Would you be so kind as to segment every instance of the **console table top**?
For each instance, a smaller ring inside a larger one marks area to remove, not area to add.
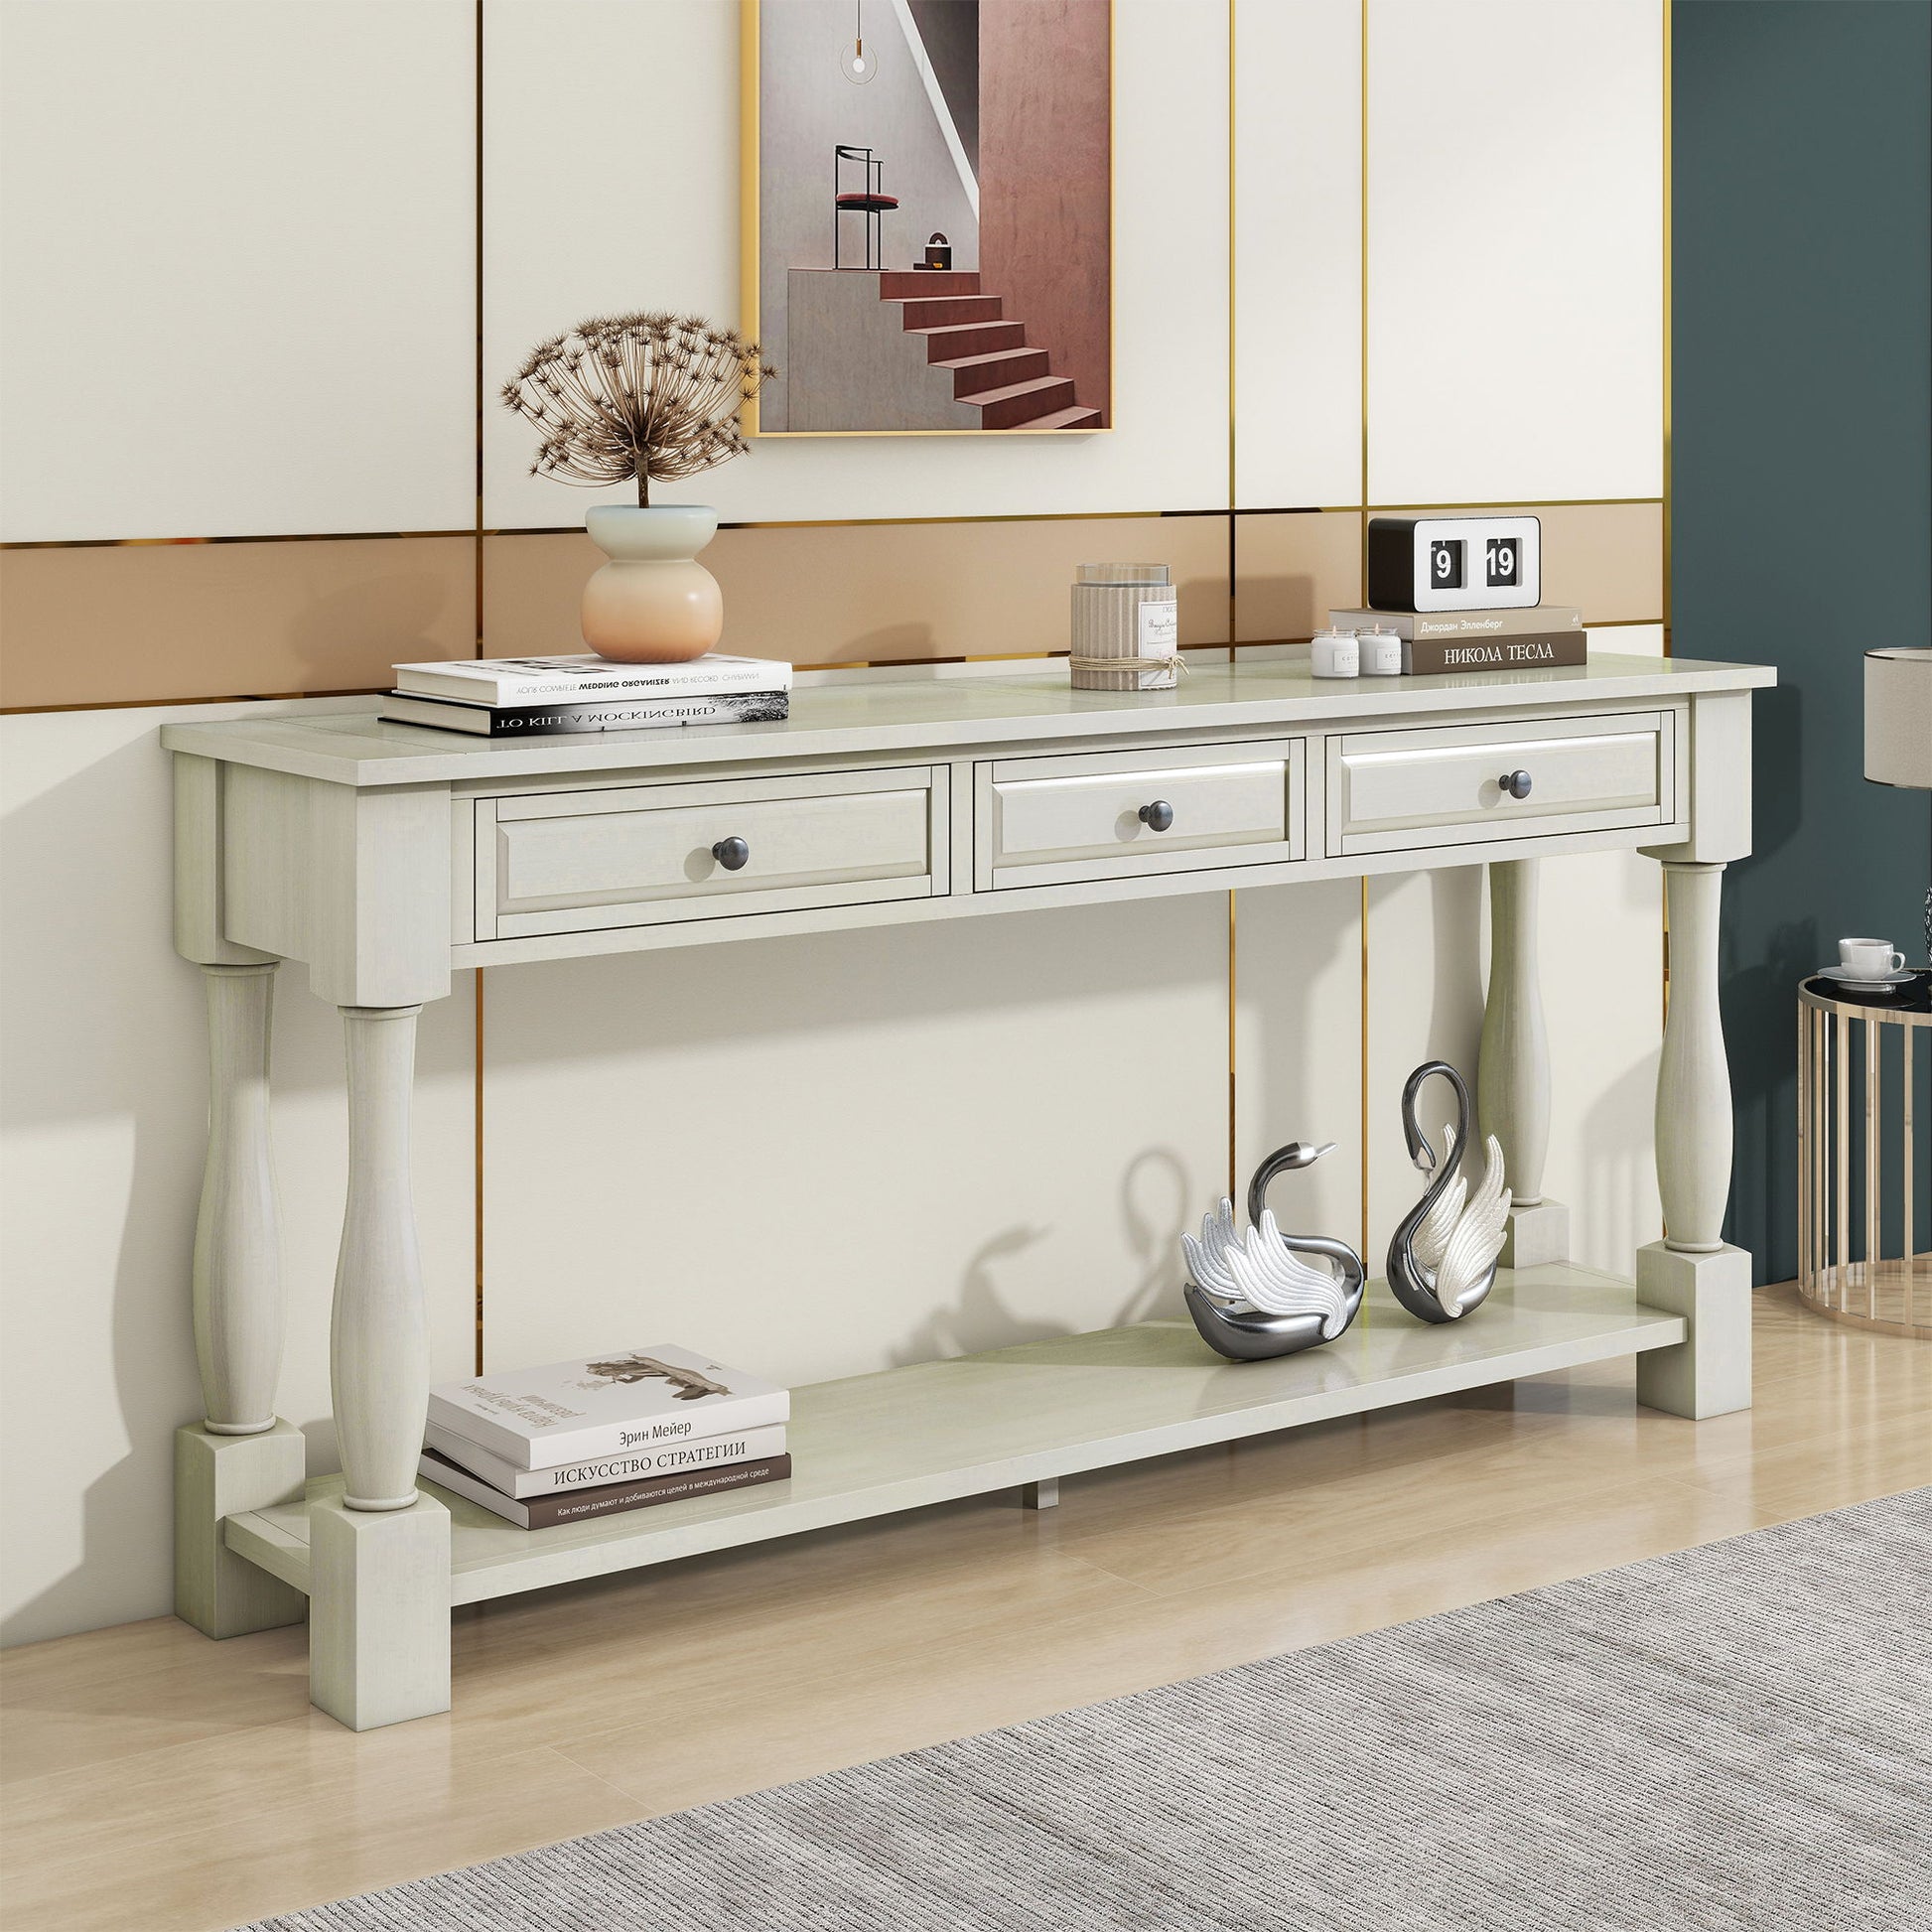
[[[167,725],[160,736],[168,750],[353,786],[436,784],[556,773],[883,755],[1174,731],[1265,728],[1462,711],[1662,699],[1771,685],[1776,675],[1770,667],[1694,659],[1596,653],[1583,666],[1465,674],[1317,681],[1302,659],[1194,665],[1175,692],[1145,693],[1073,690],[1059,661],[1008,674],[863,679],[794,689],[787,722],[556,737],[500,746],[360,714]]]

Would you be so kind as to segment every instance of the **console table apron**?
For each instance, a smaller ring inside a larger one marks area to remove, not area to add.
[[[1011,1485],[1044,1507],[1062,1474],[1585,1362],[1636,1354],[1640,1401],[1694,1419],[1749,1405],[1749,1257],[1721,1240],[1732,1150],[1730,1101],[1718,1005],[1718,910],[1724,865],[1749,851],[1749,692],[1774,678],[1761,667],[1596,655],[1585,668],[1334,684],[1288,660],[1200,668],[1173,694],[1072,692],[1060,673],[836,682],[796,692],[788,723],[483,744],[359,716],[169,725],[177,813],[176,948],[206,971],[210,1042],[209,1146],[193,1261],[194,1319],[206,1417],[176,1434],[177,1610],[214,1638],[309,1618],[313,1702],[356,1729],[448,1709],[450,1605]],[[1483,1129],[1501,1139],[1516,1197],[1499,1289],[1469,1320],[1428,1330],[1378,1311],[1335,1344],[1275,1363],[1220,1364],[1184,1323],[1154,1322],[795,1391],[792,1481],[528,1533],[416,1480],[430,1370],[408,1166],[416,1015],[472,966],[1476,863],[1490,867],[1491,963],[1477,1090]],[[1537,868],[1545,857],[1615,848],[1643,849],[1665,869],[1672,976],[1657,1094],[1656,1151],[1667,1237],[1638,1251],[1631,1285],[1567,1265],[1567,1211],[1540,1191],[1552,1101],[1537,967]],[[284,1321],[268,1142],[273,975],[298,960],[346,1030],[349,1166],[330,1350],[343,1476],[305,1484],[302,1433],[275,1413]]]

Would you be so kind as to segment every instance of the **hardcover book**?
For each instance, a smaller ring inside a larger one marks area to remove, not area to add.
[[[1380,611],[1369,609],[1330,611],[1330,627],[1357,631],[1376,626],[1408,640],[1533,636],[1583,629],[1583,616],[1579,608],[1545,605],[1518,609],[1439,611],[1422,613]]]
[[[788,1421],[789,1391],[675,1344],[651,1344],[643,1348],[442,1384],[431,1390],[428,1421],[454,1432],[519,1469],[553,1469],[565,1464]]]
[[[539,1469],[521,1469],[453,1430],[433,1422],[426,1427],[426,1447],[509,1496],[521,1499],[574,1490],[587,1490],[612,1484],[785,1454],[787,1426],[780,1424],[644,1448],[621,1453]]]
[[[662,696],[580,703],[538,703],[508,709],[395,692],[383,697],[379,715],[388,721],[466,733],[500,740],[653,728],[784,721],[789,716],[787,691],[717,692],[689,697]]]
[[[1402,646],[1404,674],[1424,674],[1578,666],[1587,662],[1586,636],[1582,630],[1491,638],[1455,637],[1404,639]]]
[[[712,652],[680,663],[621,664],[589,652],[565,655],[400,664],[393,666],[398,692],[497,707],[517,707],[550,700],[564,701],[641,696],[690,695],[727,691],[787,691],[792,683],[792,667],[785,662]]]
[[[613,1484],[522,1500],[506,1496],[433,1451],[425,1450],[419,1460],[419,1473],[430,1482],[468,1498],[522,1528],[539,1529],[787,1478],[791,1472],[790,1455],[760,1458],[726,1466]]]

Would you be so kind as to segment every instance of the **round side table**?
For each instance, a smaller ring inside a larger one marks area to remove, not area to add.
[[[1805,980],[1798,990],[1799,1291],[1808,1306],[1835,1320],[1883,1331],[1932,1339],[1932,1254],[1922,1245],[1932,1234],[1932,1124],[1916,1091],[1932,1058],[1932,970],[1919,970],[1897,986],[1856,987],[1825,976]]]

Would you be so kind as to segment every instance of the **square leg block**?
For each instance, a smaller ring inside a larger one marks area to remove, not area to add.
[[[1527,1268],[1554,1262],[1567,1262],[1570,1257],[1570,1212],[1566,1204],[1546,1198],[1532,1206],[1511,1206],[1499,1265],[1508,1269]]]
[[[1056,1507],[1059,1500],[1058,1478],[1048,1478],[1036,1482],[1022,1484],[1020,1492],[1022,1507],[1033,1510],[1042,1510]]]
[[[409,1509],[385,1512],[349,1510],[336,1496],[310,1504],[311,1574],[310,1689],[312,1703],[351,1729],[363,1730],[447,1711],[450,1707],[451,1528],[448,1510],[439,1502],[421,1493]]]
[[[1648,1351],[1637,1357],[1636,1384],[1639,1402],[1667,1413],[1698,1420],[1751,1407],[1751,1264],[1748,1252],[1728,1246],[1704,1254],[1679,1253],[1658,1241],[1637,1251],[1636,1296],[1643,1305],[1685,1316],[1690,1331],[1686,1342],[1674,1347]]]
[[[175,1613],[207,1636],[218,1639],[300,1622],[307,1613],[307,1601],[300,1591],[228,1550],[223,1539],[223,1520],[229,1515],[300,1499],[305,1489],[306,1445],[301,1431],[279,1419],[271,1430],[250,1436],[214,1435],[199,1424],[184,1425],[175,1433]]]

